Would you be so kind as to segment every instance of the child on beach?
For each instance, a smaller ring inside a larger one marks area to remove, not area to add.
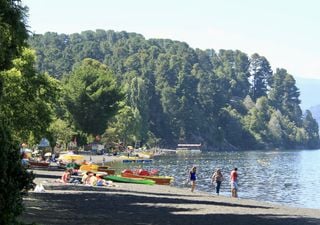
[[[189,177],[191,182],[192,187],[191,185],[191,192],[193,192],[196,186],[196,168],[197,167],[193,166],[189,173]]]

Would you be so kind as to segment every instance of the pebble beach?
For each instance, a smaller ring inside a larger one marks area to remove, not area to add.
[[[122,224],[146,224],[150,225],[193,224],[224,224],[222,225],[249,224],[274,225],[274,224],[313,225],[320,224],[320,210],[316,209],[311,209],[295,208],[244,199],[239,199],[223,196],[217,196],[197,191],[192,193],[189,189],[158,185],[146,185],[119,183],[114,187],[92,187],[79,184],[63,184],[55,181],[61,176],[62,171],[35,170],[36,177],[35,183],[44,185],[45,191],[40,193],[30,192],[24,199],[25,211],[21,218],[22,222],[49,225],[67,224],[72,225],[105,224],[119,225]]]

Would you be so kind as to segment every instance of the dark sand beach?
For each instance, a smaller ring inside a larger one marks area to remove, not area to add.
[[[37,184],[42,183],[45,188],[45,192],[41,193],[30,192],[28,196],[24,199],[26,210],[21,219],[23,222],[49,225],[52,224],[84,225],[91,224],[110,224],[114,225],[127,224],[165,225],[174,224],[197,224],[205,225],[209,224],[236,225],[260,224],[261,225],[280,225],[287,224],[296,225],[300,224],[309,225],[313,225],[320,224],[320,210],[314,209],[309,209],[295,208],[243,199],[235,199],[223,196],[215,196],[200,192],[191,193],[189,189],[182,189],[169,186],[152,185],[154,186],[119,183],[117,187],[91,187],[82,185],[62,184],[53,181],[61,175],[62,171],[51,171],[39,170],[35,172],[37,176],[35,181]]]

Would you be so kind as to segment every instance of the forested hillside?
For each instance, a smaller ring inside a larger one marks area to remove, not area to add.
[[[155,39],[146,40],[142,35],[133,33],[96,30],[68,35],[53,33],[47,33],[43,35],[33,35],[29,40],[30,45],[36,50],[38,69],[62,80],[64,85],[70,89],[70,78],[75,87],[79,67],[83,66],[83,60],[92,65],[98,63],[85,58],[95,59],[106,66],[105,70],[114,75],[118,86],[123,96],[118,96],[115,101],[120,101],[108,117],[98,118],[89,125],[104,127],[103,132],[99,129],[90,131],[92,135],[103,134],[103,140],[131,144],[137,141],[150,146],[157,145],[174,148],[179,143],[201,143],[208,149],[252,149],[275,148],[315,148],[319,146],[318,125],[308,110],[303,117],[300,106],[299,91],[294,79],[285,69],[271,70],[271,66],[266,58],[257,54],[250,56],[238,50],[203,50],[190,48],[186,43],[171,40]],[[83,129],[80,121],[89,115],[76,116],[70,107],[59,106],[57,120],[62,121],[77,134],[90,132]],[[85,114],[88,107],[92,108],[90,115],[101,106],[100,103],[87,105],[84,101],[81,105]],[[82,101],[87,92],[83,92],[79,97],[73,97],[74,101]],[[91,83],[99,77],[91,75]],[[63,101],[68,106],[68,98]]]

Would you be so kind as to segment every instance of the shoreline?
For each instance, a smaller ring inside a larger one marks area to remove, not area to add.
[[[320,224],[320,210],[316,209],[300,208],[289,207],[272,203],[262,202],[246,199],[235,199],[230,197],[209,195],[208,193],[195,191],[193,194],[189,189],[170,186],[154,185],[144,185],[121,183],[117,183],[118,187],[94,187],[79,185],[55,183],[54,180],[61,176],[62,171],[33,170],[36,175],[35,183],[42,183],[47,191],[40,193],[31,192],[24,199],[26,210],[20,219],[25,222],[30,223],[34,222],[38,224],[67,224],[71,225],[75,224],[79,225],[92,224],[165,224],[233,224],[260,224],[264,225],[279,224],[300,224],[311,225]]]

